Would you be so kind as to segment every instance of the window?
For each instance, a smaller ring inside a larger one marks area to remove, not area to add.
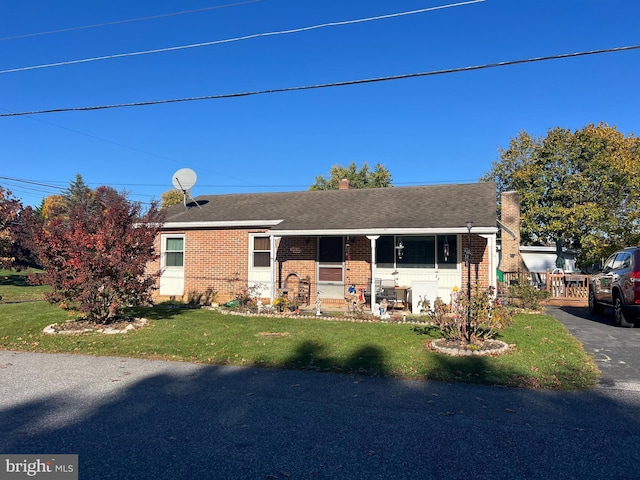
[[[381,236],[376,243],[376,263],[379,267],[388,268],[393,268],[394,264],[395,244],[393,236]]]
[[[164,254],[165,258],[165,267],[184,267],[184,237],[165,237],[165,250]]]
[[[343,237],[321,237],[319,240],[319,257],[318,259],[320,263],[341,263],[343,260]]]
[[[318,258],[317,271],[318,287],[323,298],[340,299],[344,299],[344,276],[343,265],[344,253],[343,246],[345,241],[343,237],[320,237],[318,241]]]
[[[436,268],[449,269],[455,269],[458,265],[458,235],[439,235],[437,236],[381,236],[376,242],[376,262],[379,267],[391,268],[395,267],[410,268]],[[398,257],[396,246],[401,240],[403,245],[402,258]]]
[[[414,237],[402,237],[402,241],[404,246],[402,259],[397,260],[398,267],[421,268],[435,268],[435,236],[416,236]]]
[[[610,256],[605,263],[603,270],[603,272],[607,272],[613,269],[614,267],[614,263],[616,256],[616,254],[615,254],[611,256]]]
[[[437,262],[439,268],[448,269],[453,269],[457,268],[458,260],[458,247],[457,243],[458,235],[437,235]]]
[[[270,267],[270,238],[267,236],[254,236],[252,244],[252,251],[253,267]]]
[[[631,259],[631,257],[630,253],[629,253],[623,252],[625,253],[618,253],[613,264],[613,269],[616,269],[629,268]]]

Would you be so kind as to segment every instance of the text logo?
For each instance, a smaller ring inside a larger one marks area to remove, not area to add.
[[[78,480],[78,455],[66,455],[0,455],[0,478],[5,479],[33,479],[60,480]]]

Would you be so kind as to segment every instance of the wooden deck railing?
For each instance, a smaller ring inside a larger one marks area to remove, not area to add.
[[[560,273],[554,274],[547,272],[546,277],[546,289],[551,293],[551,297],[549,301],[549,305],[570,306],[586,306],[588,302],[588,289],[589,275],[579,274]]]
[[[502,288],[498,288],[503,294],[508,295],[509,286],[517,282],[520,283],[527,282],[535,285],[539,288],[548,290],[551,296],[547,304],[558,306],[586,306],[588,302],[588,284],[590,276],[588,275],[568,273],[551,273],[548,269],[546,273],[541,273],[525,274],[521,272],[504,272],[503,277]]]

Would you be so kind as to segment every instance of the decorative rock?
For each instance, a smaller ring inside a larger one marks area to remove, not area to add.
[[[108,326],[103,326],[97,325],[93,328],[71,328],[65,329],[64,324],[60,325],[56,323],[49,325],[43,329],[43,333],[52,335],[59,334],[67,335],[72,334],[76,334],[92,332],[107,334],[120,334],[127,333],[138,328],[140,328],[148,324],[149,320],[142,318],[138,318],[128,324],[123,328],[116,328]]]
[[[440,345],[444,343],[449,339],[438,339],[430,342],[431,348],[443,354],[454,356],[481,356],[498,355],[503,354],[509,351],[510,347],[507,343],[497,340],[486,340],[482,348],[474,349],[456,348]],[[490,344],[490,348],[486,346]]]

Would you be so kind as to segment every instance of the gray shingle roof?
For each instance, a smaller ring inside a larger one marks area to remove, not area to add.
[[[472,220],[475,227],[495,228],[496,224],[496,185],[490,182],[482,183],[364,189],[211,195],[195,198],[202,208],[192,205],[186,211],[183,205],[171,206],[167,212],[166,223],[256,221],[256,227],[262,221],[283,220],[271,231],[358,230],[424,228],[449,228],[464,227],[467,220]]]

